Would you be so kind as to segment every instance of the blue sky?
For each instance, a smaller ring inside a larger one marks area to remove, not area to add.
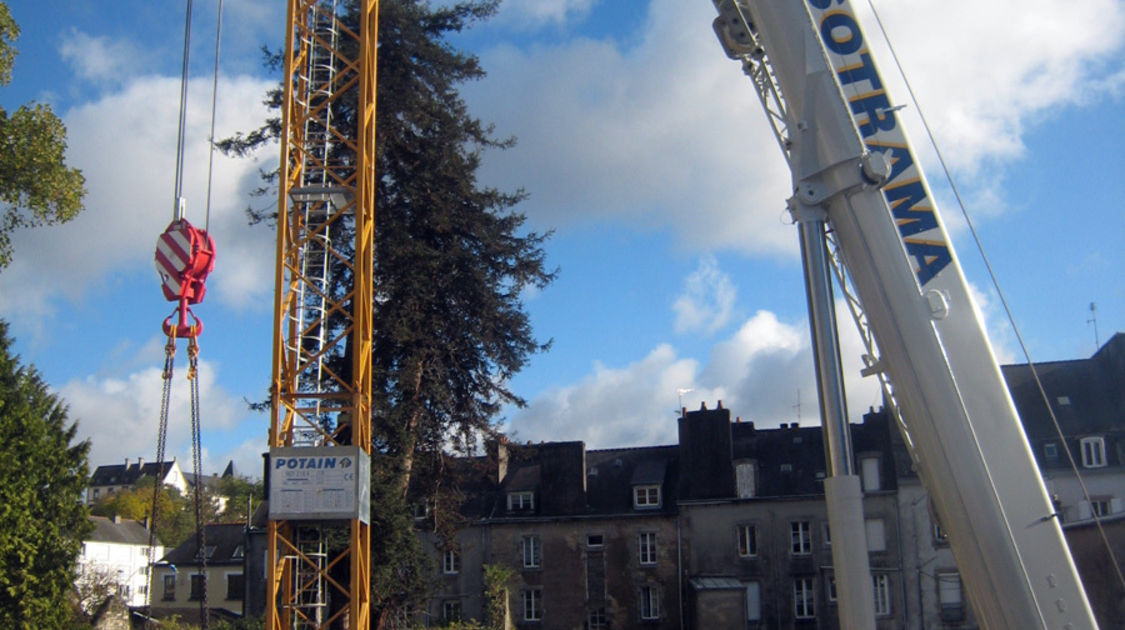
[[[515,149],[487,155],[481,180],[504,188],[525,187],[531,196],[521,207],[534,230],[556,230],[545,249],[561,273],[555,285],[525,297],[537,336],[555,342],[511,384],[530,406],[506,413],[506,424],[519,440],[583,439],[591,448],[672,442],[680,388],[686,407],[721,399],[734,414],[766,426],[797,420],[815,423],[816,403],[795,229],[783,220],[789,177],[751,86],[718,46],[710,27],[715,12],[707,0],[509,0],[494,19],[458,36],[456,42],[478,53],[489,76],[463,90],[474,113],[520,141]],[[1125,211],[1125,5],[1115,0],[1075,0],[1063,11],[1049,1],[881,1],[876,5],[956,180],[1034,360],[1085,358],[1096,349],[1088,304],[1096,302],[1100,341],[1125,328]],[[0,275],[0,316],[11,323],[18,350],[68,402],[97,464],[154,455],[162,356],[159,324],[172,308],[163,300],[151,262],[154,242],[171,217],[184,8],[181,4],[118,0],[112,10],[81,0],[17,0],[8,4],[23,30],[12,84],[0,90],[0,104],[9,110],[29,100],[50,103],[69,126],[69,160],[86,174],[89,194],[84,215],[68,225],[17,233],[14,263]],[[274,234],[247,226],[242,214],[260,168],[270,168],[278,151],[272,147],[248,160],[217,158],[210,222],[219,252],[206,301],[195,310],[208,326],[201,340],[205,470],[218,472],[228,459],[256,474],[269,419],[247,410],[244,400],[264,399],[268,381]],[[261,45],[278,46],[283,32],[283,1],[225,0],[217,135],[250,128],[265,116],[261,95],[277,79],[260,68]],[[203,222],[216,0],[195,1],[185,186],[189,220]],[[1002,361],[1024,360],[910,105],[904,113]],[[875,385],[857,376],[859,345],[847,319],[841,322],[852,414],[879,403]],[[187,385],[180,365],[167,451],[188,462]],[[907,102],[885,49],[874,50],[896,102]]]

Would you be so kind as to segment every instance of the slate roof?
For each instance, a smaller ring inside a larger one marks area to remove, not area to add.
[[[1125,334],[1117,333],[1092,356],[1087,359],[1035,363],[1034,367],[1071,452],[1078,458],[1078,442],[1084,436],[1101,436],[1107,438],[1106,451],[1108,465],[1125,465],[1125,461],[1121,461],[1116,444],[1125,444]],[[1049,411],[1028,364],[1002,365],[1002,371],[1040,466],[1044,468],[1070,467],[1065,455],[1047,457],[1044,445],[1060,441]]]
[[[90,486],[102,486],[133,485],[143,477],[148,476],[159,478],[166,476],[171,468],[177,462],[173,461],[108,465],[98,466],[91,477]]]
[[[243,560],[242,556],[235,556],[235,552],[242,548],[240,553],[245,554],[245,523],[221,523],[206,525],[204,530],[205,546],[209,549],[214,548],[207,560],[208,565],[231,564],[242,564]],[[200,565],[199,548],[196,538],[193,534],[183,543],[165,554],[158,564],[172,564],[180,566]]]
[[[89,520],[95,525],[94,531],[86,538],[86,542],[98,542],[147,546],[149,542],[149,532],[141,521],[125,519],[120,519],[116,523],[113,518],[97,516],[89,516]]]

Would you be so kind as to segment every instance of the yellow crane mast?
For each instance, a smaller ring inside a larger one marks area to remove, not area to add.
[[[288,0],[278,212],[271,395],[270,460],[270,517],[268,528],[266,625],[270,630],[319,629],[343,625],[351,630],[370,627],[370,543],[368,481],[359,464],[369,462],[372,441],[371,420],[372,285],[374,244],[376,80],[378,0],[359,0],[358,31],[344,21],[345,3],[337,0]],[[318,496],[302,495],[301,483],[332,478],[343,480],[351,476],[353,508],[342,517],[324,505],[309,507]],[[348,549],[337,553],[326,543],[325,528],[346,526],[350,529]],[[350,290],[333,290],[343,282],[351,282]],[[341,579],[345,565],[349,580]]]

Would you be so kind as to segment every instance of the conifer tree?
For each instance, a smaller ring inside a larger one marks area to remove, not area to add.
[[[65,628],[70,619],[69,596],[74,587],[75,565],[84,537],[93,530],[82,501],[88,474],[87,463],[88,441],[74,443],[76,424],[68,424],[66,405],[54,394],[33,367],[21,365],[18,356],[12,355],[7,323],[0,321],[0,434],[3,438],[0,442],[0,627],[24,630]]]

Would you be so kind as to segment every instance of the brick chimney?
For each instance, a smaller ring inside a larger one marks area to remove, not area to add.
[[[537,457],[540,464],[540,496],[541,514],[548,515],[580,514],[586,511],[586,454],[584,442],[578,441],[569,442],[553,442],[540,445],[537,450]]]
[[[716,409],[708,410],[704,404],[698,411],[684,413],[678,421],[680,471],[679,486],[679,497],[686,499],[703,499],[726,498],[735,496],[735,482],[733,462],[733,447],[731,433],[730,411],[723,408],[720,400]]]

